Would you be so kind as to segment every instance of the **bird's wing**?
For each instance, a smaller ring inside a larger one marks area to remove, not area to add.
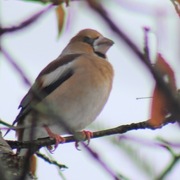
[[[72,65],[73,61],[78,57],[82,55],[80,54],[69,54],[71,55],[66,55],[53,61],[42,70],[36,79],[35,82],[22,100],[19,106],[21,109],[20,113],[18,115],[13,123],[13,125],[14,125],[22,119],[32,110],[32,106],[33,106],[38,103],[47,96],[51,93],[64,82],[68,80],[73,74],[73,70]],[[6,135],[9,131],[9,129],[6,133]]]

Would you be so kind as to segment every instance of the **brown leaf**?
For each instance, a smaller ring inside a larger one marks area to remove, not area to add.
[[[152,127],[157,127],[163,124],[164,121],[169,112],[169,108],[170,109],[168,101],[161,87],[160,88],[158,84],[156,84],[154,89],[152,101],[151,108],[151,118],[149,121],[150,125],[154,126]],[[158,71],[164,79],[167,84],[175,94],[176,90],[176,84],[173,70],[161,55],[162,54],[158,54],[157,63],[156,61],[155,68],[159,69],[158,70]]]
[[[161,89],[156,85],[154,89],[152,101],[151,108],[151,117],[149,121],[150,125],[154,127],[157,127],[163,124],[165,117],[168,114],[167,103],[166,99]]]
[[[176,91],[177,90],[176,86],[175,75],[174,77],[174,72],[170,66],[162,56],[159,52],[157,61],[154,67],[158,69],[160,74],[162,75],[164,79],[173,91]]]
[[[64,25],[65,17],[65,12],[63,7],[61,4],[57,6],[56,9],[57,20],[58,28],[58,37],[61,33]]]
[[[37,159],[35,155],[32,155],[30,158],[30,170],[29,170],[31,174],[35,177],[36,177],[37,163]]]

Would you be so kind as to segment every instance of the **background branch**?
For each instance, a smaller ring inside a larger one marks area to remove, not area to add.
[[[0,27],[0,36],[6,34],[16,32],[23,29],[27,27],[38,20],[42,15],[50,10],[53,6],[54,5],[48,5],[47,7],[40,11],[35,14],[29,18],[25,20],[18,25],[15,25],[11,27]]]

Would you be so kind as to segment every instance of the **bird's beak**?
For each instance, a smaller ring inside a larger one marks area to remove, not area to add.
[[[105,37],[102,36],[100,37],[94,41],[93,45],[95,53],[96,52],[100,52],[98,53],[106,54],[106,53],[108,50],[114,43],[113,41]]]

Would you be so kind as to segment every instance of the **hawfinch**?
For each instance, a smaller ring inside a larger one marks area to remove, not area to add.
[[[114,44],[112,40],[104,37],[98,32],[92,29],[83,29],[76,36],[71,39],[69,43],[62,52],[59,57],[46,66],[40,73],[32,86],[21,102],[19,106],[22,109],[13,124],[17,123],[17,127],[22,127],[17,131],[18,141],[24,141],[33,140],[46,137],[51,137],[56,139],[56,145],[64,139],[60,135],[72,133],[79,131],[83,129],[95,120],[103,108],[109,96],[112,87],[113,75],[113,69],[111,65],[107,60],[106,53],[110,47]],[[47,113],[38,112],[38,109],[43,109],[44,105],[47,105],[52,108],[54,113],[60,118],[58,119]]]

